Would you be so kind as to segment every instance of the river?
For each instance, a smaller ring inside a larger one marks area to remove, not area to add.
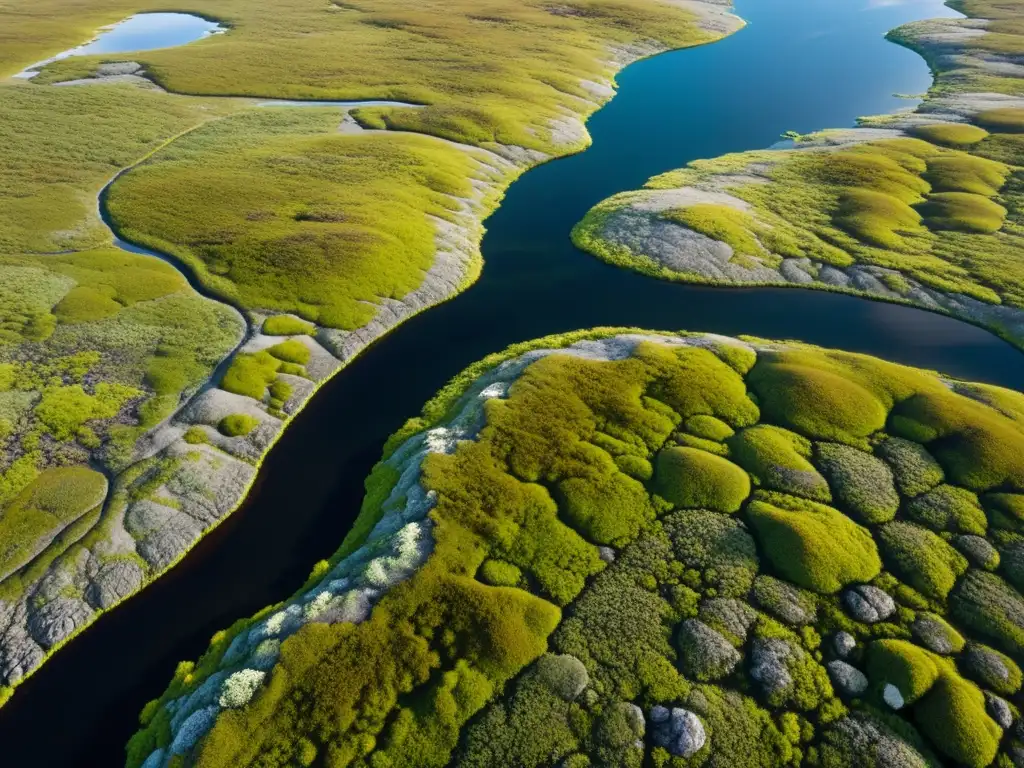
[[[919,56],[883,40],[883,32],[907,20],[951,13],[932,0],[903,4],[855,0],[740,0],[738,10],[750,26],[718,44],[665,54],[633,65],[619,76],[621,93],[589,122],[595,145],[584,153],[541,166],[518,179],[487,227],[482,278],[468,292],[405,323],[365,352],[316,395],[271,452],[245,505],[202,541],[181,564],[138,595],[107,614],[44,665],[0,712],[4,766],[118,766],[142,705],[162,692],[179,660],[197,658],[214,632],[294,591],[314,564],[338,547],[360,506],[363,482],[388,436],[450,378],[471,362],[520,340],[593,325],[623,325],[801,339],[1019,388],[1024,384],[1024,355],[985,331],[946,317],[911,308],[803,289],[742,289],[690,287],[658,281],[611,267],[572,248],[568,231],[591,206],[610,194],[639,186],[653,174],[681,166],[691,159],[769,146],[784,132],[851,125],[855,118],[908,105],[891,94],[924,92],[931,75]]]

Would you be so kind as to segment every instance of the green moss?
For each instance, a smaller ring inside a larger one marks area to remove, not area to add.
[[[228,437],[238,437],[247,435],[260,424],[259,419],[248,414],[233,414],[223,417],[218,424],[218,429],[220,433]]]
[[[900,497],[895,488],[893,474],[885,463],[868,453],[839,444],[821,443],[816,445],[817,463],[830,483],[837,506],[851,513],[862,522],[869,524],[887,522],[895,516],[900,504]]]
[[[942,468],[923,446],[909,440],[889,436],[877,446],[878,452],[892,469],[899,492],[905,496],[914,497],[929,491],[943,481],[944,475]]]
[[[929,161],[926,178],[932,186],[934,192],[955,192],[968,193],[990,197],[996,195],[1005,183],[1009,170],[1005,165],[987,159],[966,155],[959,155],[952,157],[940,157]]]
[[[276,315],[267,318],[264,322],[262,330],[264,334],[273,336],[300,335],[312,335],[316,329],[314,325],[291,315]]]
[[[763,499],[756,499],[748,505],[746,513],[764,554],[777,572],[793,583],[822,594],[835,593],[850,583],[871,581],[882,568],[876,547],[869,532],[839,512],[824,505],[775,494]]]
[[[909,642],[901,640],[876,640],[869,645],[867,651],[867,673],[871,681],[879,686],[890,684],[896,687],[907,704],[912,704],[925,695],[938,680],[943,669],[940,658],[929,652]]]
[[[705,203],[700,203],[686,207],[662,212],[661,217],[729,245],[736,254],[764,255],[765,251],[758,239],[756,232],[764,227],[758,227],[754,219],[742,210],[725,205]]]
[[[127,402],[141,395],[140,391],[124,385],[99,382],[90,394],[80,385],[54,386],[44,389],[40,400],[33,413],[50,434],[59,441],[71,441],[82,434],[82,430],[90,422],[115,416]]]
[[[746,472],[727,460],[709,453],[691,448],[672,447],[665,449],[658,455],[654,480],[654,491],[676,506],[686,508],[703,508],[726,513],[737,512],[750,492],[750,481]]]
[[[296,339],[289,339],[289,340],[279,343],[271,347],[266,350],[270,355],[285,363],[290,363],[304,366],[310,359],[310,351],[308,347]]]
[[[253,354],[237,354],[234,358],[231,365],[225,373],[220,386],[228,392],[247,396],[262,401],[268,387],[275,379],[281,362],[265,351]]]
[[[714,416],[699,414],[687,420],[685,424],[686,431],[699,438],[721,442],[732,436],[735,432],[729,425]]]
[[[936,534],[913,524],[901,522],[892,522],[882,526],[878,537],[882,547],[883,559],[889,569],[897,576],[920,592],[935,599],[944,600],[960,575],[967,571],[968,561]]]
[[[482,564],[479,574],[479,578],[486,583],[495,586],[513,587],[518,585],[523,577],[519,568],[512,564],[499,560],[489,559]]]
[[[730,458],[752,475],[756,483],[766,488],[803,496],[820,501],[831,501],[831,495],[827,483],[810,462],[811,444],[806,439],[784,429],[770,425],[759,425],[742,430],[727,440]]]
[[[950,595],[950,613],[961,625],[970,627],[975,635],[990,639],[1008,653],[1018,656],[1024,652],[1024,602],[1019,593],[996,575],[983,571],[970,569],[960,580]]]
[[[928,201],[919,207],[930,229],[951,230],[972,233],[989,234],[997,231],[1001,228],[1007,212],[1004,207],[982,195],[965,192],[943,192],[930,195]]]
[[[922,733],[931,739],[938,749],[957,763],[974,768],[983,768],[991,763],[995,757],[1002,735],[1001,729],[986,713],[984,697],[980,689],[952,672],[941,676],[930,691],[915,708],[914,715]]]
[[[939,532],[947,531],[985,536],[987,525],[986,516],[974,493],[953,485],[943,484],[911,500],[907,505],[907,515]]]
[[[933,123],[914,127],[909,131],[912,135],[935,144],[962,149],[978,143],[989,135],[987,131],[976,126],[962,123]]]

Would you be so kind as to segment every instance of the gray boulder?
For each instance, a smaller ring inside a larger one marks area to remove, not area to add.
[[[733,642],[741,644],[745,642],[749,631],[757,618],[758,613],[745,602],[737,599],[729,598],[711,598],[703,601],[700,606],[699,615],[701,620],[706,624],[724,634],[730,635],[734,638]]]
[[[960,657],[960,662],[965,673],[983,686],[1005,695],[1016,693],[1019,683],[1020,674],[1013,661],[998,651],[977,643],[969,643]]]
[[[1008,703],[1000,697],[986,691],[985,694],[985,703],[986,711],[999,726],[1004,730],[1009,729],[1013,723],[1013,713]]]
[[[109,608],[125,597],[137,591],[141,585],[144,575],[142,567],[134,560],[118,559],[103,564],[97,573],[91,580],[85,591],[85,596],[89,603],[101,609]]]
[[[651,712],[651,720],[653,724],[653,740],[655,745],[663,748],[675,756],[689,758],[698,752],[706,743],[706,733],[700,718],[693,712],[680,708],[669,709],[656,705]]]
[[[613,563],[616,558],[616,554],[613,548],[606,546],[598,547],[598,553],[601,560],[606,563]]]
[[[876,768],[928,768],[931,764],[909,744],[881,722],[866,714],[856,713],[842,719],[825,731],[819,751],[824,765],[869,766]]]
[[[896,607],[892,598],[882,590],[870,585],[859,585],[848,589],[842,594],[842,603],[849,614],[858,621],[865,623],[875,623],[889,618],[895,611]]]
[[[769,576],[761,575],[756,578],[753,587],[753,596],[758,605],[785,623],[800,626],[813,622],[816,617],[816,604],[813,596],[790,583]]]
[[[949,625],[939,617],[929,614],[919,614],[915,619],[911,627],[912,634],[920,643],[933,652],[944,655],[950,655],[959,651],[963,646],[963,638]]]
[[[829,676],[833,684],[840,694],[850,698],[855,698],[864,694],[868,687],[868,679],[861,671],[844,661],[833,660],[826,665]]]
[[[788,663],[795,650],[790,644],[779,638],[759,639],[755,640],[752,649],[750,675],[761,687],[768,697],[783,694],[793,686],[793,680],[788,668]]]
[[[27,607],[23,601],[13,606],[7,606],[0,618],[7,628],[0,635],[0,682],[10,685],[19,681],[40,663],[45,655],[42,647],[30,636],[27,625]]]
[[[697,619],[690,619],[683,622],[678,631],[677,644],[682,670],[687,677],[703,682],[708,682],[720,679],[730,674],[742,659],[741,654],[719,633]]]
[[[833,649],[836,655],[840,658],[845,658],[853,651],[856,646],[856,641],[852,634],[845,631],[840,631],[835,634],[832,640]]]
[[[995,570],[1000,565],[1000,554],[984,537],[968,534],[955,536],[953,542],[956,547],[974,566],[988,570]]]

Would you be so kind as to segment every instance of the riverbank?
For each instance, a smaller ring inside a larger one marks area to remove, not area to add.
[[[999,115],[1013,116],[1021,108],[1018,73],[1007,57],[1015,50],[1024,50],[1024,39],[998,27],[1016,18],[1014,11],[989,11],[988,6],[958,5],[971,17],[914,22],[894,30],[888,37],[917,51],[934,67],[937,79],[917,109],[860,120],[860,127],[795,136],[796,148],[738,154],[700,161],[649,180],[644,190],[619,194],[595,206],[572,232],[575,244],[605,261],[664,279],[720,285],[790,286],[848,293],[940,311],[986,328],[1019,347],[1024,346],[1024,248],[1014,216],[1019,203],[1015,180],[1022,157],[1015,138],[1016,122],[999,122]]]
[[[333,110],[246,109],[244,102],[178,96],[122,84],[124,65],[107,57],[69,58],[45,67],[36,84],[10,87],[48,90],[47,100],[105,100],[108,87],[127,97],[195,104],[215,116],[163,140],[104,189],[101,204],[116,233],[190,266],[196,285],[207,297],[226,298],[245,315],[249,328],[241,347],[212,371],[223,380],[161,389],[153,384],[172,373],[151,366],[131,394],[118,402],[114,420],[136,430],[122,433],[116,460],[105,451],[106,430],[93,450],[113,482],[104,509],[47,556],[24,568],[0,605],[0,699],[103,612],[122,602],[176,563],[204,535],[239,505],[254,481],[263,457],[318,388],[365,347],[407,318],[460,292],[479,275],[481,226],[509,183],[524,169],[555,156],[583,149],[589,139],[581,121],[612,95],[610,75],[630,61],[667,48],[642,35],[627,43],[614,34],[580,76],[585,85],[531,143],[534,148],[483,141],[478,148],[449,138],[370,130]],[[335,239],[347,257],[369,239],[384,237],[355,262],[322,265],[301,247],[283,257],[279,276],[307,273],[274,296],[263,288],[285,284],[266,275],[264,254],[225,273],[194,251],[188,236],[153,228],[146,220],[152,212],[162,227],[175,213],[189,226],[221,225],[234,215],[262,253],[285,250],[295,238]],[[739,20],[716,5],[691,4],[672,28],[677,44],[707,41],[738,27]],[[294,189],[282,161],[305,151],[307,183],[326,170],[333,176],[316,191]],[[295,223],[282,237],[281,224],[261,225],[277,212],[238,207],[252,190],[260,190],[262,206],[275,196]],[[367,169],[361,186],[355,164],[361,155],[383,163],[391,152],[407,159],[375,187]],[[247,148],[263,144],[260,157],[221,153],[211,143],[247,124],[254,127],[241,143]],[[241,169],[212,169],[211,158],[245,159],[246,169],[259,168],[250,182],[241,182]],[[383,247],[419,250],[381,271],[378,262]],[[159,71],[147,54],[131,64],[132,84]],[[189,160],[171,171],[181,175],[160,191],[148,186],[184,158]],[[376,120],[403,107],[378,103],[372,107]],[[184,196],[198,191],[197,208],[180,208]],[[53,89],[64,73],[78,84]],[[24,435],[18,433],[18,450],[8,460],[23,457]],[[262,334],[267,319],[278,328],[276,336]],[[176,393],[196,393],[186,402],[177,402]],[[141,424],[132,422],[136,411],[149,414]],[[204,181],[217,194],[201,198]],[[227,179],[239,183],[234,193],[225,192]],[[100,299],[88,295],[89,313]],[[303,211],[291,211],[310,194]],[[191,50],[220,42],[208,39]],[[145,254],[128,257],[145,263]]]

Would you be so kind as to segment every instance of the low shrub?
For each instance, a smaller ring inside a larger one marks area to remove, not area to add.
[[[661,451],[657,457],[654,478],[654,491],[678,508],[703,508],[726,513],[733,513],[737,511],[750,493],[750,481],[746,472],[728,460],[694,448],[670,447]]]
[[[900,497],[895,488],[893,474],[886,464],[872,455],[848,446],[831,443],[818,443],[816,447],[817,463],[830,484],[835,502],[840,507],[851,512],[856,518],[867,524],[887,522],[895,516],[900,504]]]
[[[247,435],[260,424],[259,419],[248,414],[233,414],[223,417],[218,424],[218,430],[224,435],[228,437],[238,437]]]
[[[933,123],[913,127],[909,132],[912,135],[932,143],[960,149],[976,144],[988,136],[988,131],[973,125],[962,123]]]
[[[265,320],[261,331],[266,335],[277,336],[306,335],[312,335],[315,330],[315,326],[311,323],[305,321],[291,315],[275,315],[269,317]]]

